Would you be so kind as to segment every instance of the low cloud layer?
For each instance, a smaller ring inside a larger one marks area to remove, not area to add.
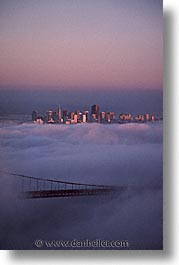
[[[0,128],[1,147],[0,154],[0,165],[2,170],[40,177],[45,177],[62,180],[94,184],[123,185],[131,186],[131,190],[118,196],[105,198],[95,197],[44,199],[25,201],[14,199],[12,188],[16,179],[3,175],[1,177],[1,190],[4,186],[1,196],[1,207],[2,217],[0,223],[0,228],[3,239],[0,243],[2,248],[35,248],[33,241],[38,238],[51,239],[80,239],[84,238],[123,239],[130,240],[132,249],[157,249],[162,247],[162,124],[158,123],[114,125],[88,124],[66,125],[37,125],[25,123],[21,124],[1,123]]]

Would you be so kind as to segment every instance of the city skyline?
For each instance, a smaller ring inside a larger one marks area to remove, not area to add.
[[[56,110],[55,110],[51,108],[47,110],[45,114],[38,115],[40,114],[37,110],[33,110],[32,115],[32,121],[37,124],[42,124],[46,123],[51,124],[69,124],[86,123],[90,123],[113,124],[117,124],[115,123],[121,124],[126,123],[137,122],[142,123],[152,121],[152,122],[157,121],[159,121],[163,119],[162,117],[157,117],[153,114],[149,113],[144,113],[137,115],[133,115],[130,113],[125,113],[123,112],[119,114],[115,113],[113,110],[105,112],[107,111],[101,110],[98,104],[95,104],[91,106],[90,110],[88,109],[84,111],[82,111],[78,109],[74,111],[69,111],[68,109],[64,108],[62,109],[60,104]]]

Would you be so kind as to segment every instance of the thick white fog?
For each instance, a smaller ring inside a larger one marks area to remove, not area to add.
[[[68,239],[98,239],[111,239],[128,240],[132,249],[162,249],[162,123],[157,123],[113,125],[91,124],[63,125],[36,125],[28,123],[20,124],[0,123],[0,166],[1,170],[28,175],[70,181],[94,184],[121,185],[131,186],[131,190],[112,197],[90,197],[20,200],[13,195],[15,178],[2,174],[0,182],[1,188],[1,209],[0,232],[1,236],[0,243],[0,248],[35,248],[34,239],[55,240]]]

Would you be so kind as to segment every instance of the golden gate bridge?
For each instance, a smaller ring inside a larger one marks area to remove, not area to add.
[[[63,181],[53,179],[43,178],[14,173],[1,171],[2,173],[13,176],[19,177],[21,183],[19,183],[19,184],[21,188],[20,194],[22,198],[31,199],[43,198],[62,197],[83,196],[106,195],[114,194],[116,192],[120,192],[125,191],[127,190],[127,186],[119,186],[99,185],[82,183]]]

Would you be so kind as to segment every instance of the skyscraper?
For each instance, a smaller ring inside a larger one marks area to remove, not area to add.
[[[60,105],[59,106],[57,112],[58,119],[61,123],[62,116],[62,113]]]
[[[82,122],[85,123],[86,123],[86,114],[83,114],[82,117]]]
[[[48,110],[46,114],[47,120],[49,122],[53,122],[54,121],[53,118],[53,110]]]
[[[93,105],[91,108],[91,112],[92,116],[94,113],[96,115],[96,119],[98,119],[99,115],[99,105]]]
[[[36,121],[37,117],[37,111],[34,110],[32,113],[32,121]]]

